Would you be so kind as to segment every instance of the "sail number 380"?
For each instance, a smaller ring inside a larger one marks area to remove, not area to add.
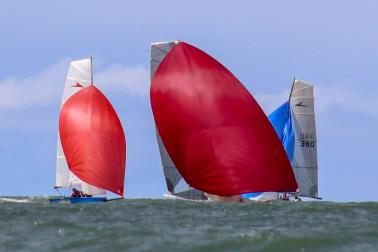
[[[301,147],[315,147],[315,141],[303,140],[301,140]]]
[[[315,140],[316,138],[314,133],[300,133],[300,146],[303,147],[315,147]]]

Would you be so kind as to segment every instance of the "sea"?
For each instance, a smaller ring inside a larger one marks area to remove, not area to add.
[[[206,252],[233,251],[378,251],[378,202],[346,203],[338,203],[322,201],[290,202],[279,201],[271,202],[260,202],[239,204],[212,202],[192,202],[176,200],[152,199],[128,199],[102,203],[80,204],[50,204],[47,197],[0,197],[0,251],[105,251],[202,251]]]

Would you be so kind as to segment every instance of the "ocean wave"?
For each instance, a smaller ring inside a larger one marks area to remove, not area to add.
[[[378,246],[378,202],[345,203],[323,202],[276,202],[249,204],[229,204],[214,202],[209,203],[143,199],[129,199],[105,203],[83,204],[48,204],[48,197],[0,197],[0,251],[108,251],[248,251],[375,251]]]

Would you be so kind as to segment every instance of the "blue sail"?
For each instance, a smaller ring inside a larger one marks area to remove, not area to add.
[[[292,121],[289,102],[287,101],[270,114],[268,117],[274,128],[282,143],[288,157],[291,163],[293,161],[294,153],[294,142],[295,144],[294,134],[292,126]]]
[[[282,143],[288,157],[291,163],[292,163],[294,155],[294,142],[295,144],[294,134],[292,126],[292,121],[289,101],[287,101],[270,114],[268,117],[278,136]],[[251,193],[247,193],[242,195],[243,198],[249,199],[254,198],[262,194],[262,192],[255,192]]]
[[[253,193],[248,193],[242,194],[242,198],[249,199],[254,198],[262,194],[264,192],[251,192]]]

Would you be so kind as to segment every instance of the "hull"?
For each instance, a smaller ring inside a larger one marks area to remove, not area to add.
[[[176,200],[189,201],[194,202],[205,202],[210,200],[204,199],[191,199],[182,197],[172,194],[168,192],[169,193],[166,193],[162,196],[166,199],[172,200]]]
[[[256,193],[246,194],[244,195],[244,199],[247,201],[268,201],[279,200],[279,196],[277,192],[265,192],[261,193]]]
[[[269,197],[249,198],[244,198],[242,202],[238,202],[234,201],[235,202],[227,201],[223,201],[215,199],[211,199],[197,200],[189,199],[177,196],[170,193],[167,193],[163,195],[165,199],[172,200],[177,200],[195,202],[215,202],[242,203],[262,202],[281,201],[296,202],[302,200],[296,200],[295,198],[291,197],[289,197],[289,200],[283,200],[278,197]]]
[[[240,196],[231,196],[225,197],[208,194],[205,193],[206,198],[202,199],[191,199],[183,197],[178,196],[168,192],[169,193],[167,193],[163,195],[165,199],[174,200],[179,200],[195,202],[218,202],[235,203],[239,203],[243,202],[243,201]]]
[[[50,198],[49,201],[51,203],[69,203],[73,204],[80,203],[97,203],[106,202],[108,198],[104,197],[82,197],[78,198],[68,197],[58,197],[56,198]]]
[[[265,202],[278,201],[282,201],[282,200],[277,198],[269,199],[257,199],[252,198],[248,199],[244,199],[244,202]]]

